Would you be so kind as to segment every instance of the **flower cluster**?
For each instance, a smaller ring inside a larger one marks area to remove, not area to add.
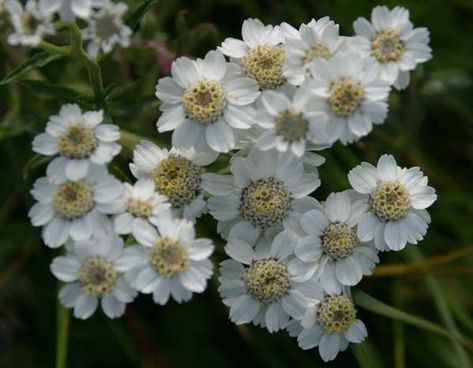
[[[83,38],[87,43],[87,52],[94,58],[99,52],[110,53],[116,44],[125,47],[129,47],[132,31],[124,22],[123,17],[129,7],[124,3],[114,3],[109,0],[28,0],[24,6],[17,0],[6,0],[5,5],[7,12],[9,13],[14,32],[9,35],[8,42],[12,45],[19,45],[33,47],[39,46],[45,37],[55,33],[53,22],[56,13],[65,22],[71,23],[77,18],[84,20],[87,25],[82,31]]]
[[[33,140],[33,151],[53,158],[48,166],[46,177],[37,180],[31,193],[37,202],[29,211],[33,226],[41,226],[44,243],[53,248],[65,246],[65,254],[54,259],[50,269],[65,285],[58,298],[80,318],[88,318],[100,303],[107,317],[118,317],[138,293],[152,294],[155,304],[164,305],[171,298],[180,303],[205,290],[213,268],[210,258],[214,248],[210,239],[196,238],[194,224],[207,212],[218,222],[216,231],[226,242],[227,259],[220,262],[219,291],[234,324],[252,323],[273,332],[286,329],[303,350],[318,347],[323,361],[331,361],[351,343],[361,343],[368,334],[351,297],[350,288],[372,273],[379,260],[378,252],[402,250],[408,243],[416,244],[425,237],[430,219],[427,209],[436,201],[436,193],[418,167],[400,168],[391,154],[382,155],[375,166],[365,161],[347,173],[352,189],[330,194],[323,202],[316,199],[313,192],[321,185],[318,169],[326,160],[318,153],[338,142],[349,145],[370,133],[374,125],[385,123],[388,113],[388,97],[392,87],[400,90],[409,84],[409,72],[431,58],[428,30],[412,26],[407,9],[378,6],[372,12],[371,22],[361,17],[354,23],[355,37],[340,36],[338,25],[327,17],[294,27],[286,23],[272,27],[252,18],[243,22],[242,39],[228,38],[215,50],[209,51],[202,60],[182,56],[172,63],[171,75],[158,80],[155,94],[161,102],[158,132],[172,132],[172,148],[166,149],[144,140],[135,147],[130,170],[136,183],[122,183],[107,172],[107,166],[120,151],[118,126],[103,123],[103,111],[82,112],[77,105],[64,105],[58,114],[50,117],[45,130]],[[89,53],[109,52],[113,44],[130,36],[119,19],[127,8],[107,2],[43,0],[39,7],[49,22],[54,10],[66,21],[78,16],[90,22],[83,38],[90,40]],[[100,35],[112,30],[122,35],[107,41]]]

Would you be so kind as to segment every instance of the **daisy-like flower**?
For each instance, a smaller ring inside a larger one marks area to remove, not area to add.
[[[230,168],[232,175],[220,175],[207,173],[203,175],[205,191],[213,195],[208,201],[208,208],[213,217],[219,221],[217,228],[218,232],[225,238],[247,234],[252,238],[257,239],[260,235],[269,236],[282,230],[284,224],[288,225],[292,222],[291,218],[294,213],[307,211],[310,207],[314,208],[317,201],[309,196],[320,184],[317,170],[311,166],[310,172],[307,171],[302,160],[291,154],[281,154],[274,150],[266,151],[251,150],[247,157],[236,157],[232,160]]]
[[[259,94],[257,83],[253,79],[242,76],[240,67],[235,64],[226,62],[224,56],[218,51],[209,51],[203,59],[192,60],[186,57],[179,58],[172,63],[172,77],[166,77],[159,80],[156,89],[156,96],[164,102],[160,107],[163,112],[157,123],[158,131],[162,132],[174,130],[172,137],[173,146],[180,149],[188,149],[193,148],[199,152],[209,148],[217,152],[227,152],[234,148],[236,143],[236,136],[240,132],[249,128],[254,122],[251,104],[258,98]]]
[[[122,205],[122,199],[124,192],[122,183],[108,173],[104,167],[94,166],[84,178],[75,181],[65,180],[59,183],[52,182],[48,176],[37,179],[31,192],[32,196],[38,201],[30,210],[28,214],[34,226],[43,226],[42,235],[45,244],[53,249],[65,244],[69,238],[75,241],[85,240],[95,233],[100,233],[111,229],[111,223],[106,215],[118,213]]]
[[[288,327],[290,335],[297,338],[299,346],[305,350],[311,349],[318,346],[321,358],[326,362],[334,360],[339,352],[343,352],[348,347],[349,343],[362,343],[367,336],[367,331],[363,322],[357,318],[357,311],[351,298],[345,295],[326,295],[319,304],[313,304],[309,306],[302,321],[291,321]]]
[[[104,6],[97,11],[93,12],[88,22],[88,26],[82,32],[84,41],[89,41],[87,47],[87,51],[91,56],[95,57],[101,49],[105,53],[110,53],[115,45],[119,45],[126,48],[130,43],[130,38],[132,34],[132,30],[124,24],[123,17],[129,7],[124,3],[119,3],[115,4],[111,2],[107,2]]]
[[[100,165],[108,164],[121,150],[121,146],[116,142],[120,137],[118,126],[110,124],[103,124],[103,111],[91,111],[82,113],[80,107],[74,104],[66,104],[60,109],[59,114],[50,117],[46,127],[46,131],[36,136],[33,141],[33,151],[44,155],[51,156],[60,155],[48,164],[47,173],[52,181],[59,182],[65,179],[72,180],[77,180],[86,176],[93,164]]]
[[[428,179],[418,167],[409,168],[400,168],[392,155],[382,155],[379,160],[376,167],[365,162],[351,170],[348,175],[351,186],[362,195],[369,209],[360,219],[357,230],[357,236],[362,241],[368,241],[374,239],[376,248],[380,250],[402,250],[408,242],[414,244],[423,239],[426,233],[430,221],[430,217],[426,209],[432,205],[437,198],[434,188],[427,185]]]
[[[298,30],[292,28],[287,35],[285,45],[285,52],[287,59],[287,63],[284,69],[284,73],[289,83],[298,86],[302,84],[307,77],[311,77],[311,71],[309,67],[312,61],[317,58],[330,59],[334,55],[344,48],[345,43],[344,38],[339,36],[339,26],[332,21],[329,17],[324,17],[316,21],[314,18],[307,24],[302,24]],[[286,29],[291,26],[286,24],[282,24]]]
[[[309,303],[315,304],[321,300],[323,296],[322,289],[315,279],[306,280],[305,274],[298,273],[291,269],[290,264],[296,239],[289,231],[283,231],[275,237],[269,249],[257,252],[250,244],[239,238],[233,238],[225,248],[226,252],[232,259],[226,260],[221,263],[219,280],[220,284],[219,291],[225,304],[230,307],[230,319],[237,324],[252,323],[267,328],[269,332],[275,332],[286,327],[289,322],[290,318],[302,319]]]
[[[246,75],[256,80],[261,90],[274,89],[281,86],[286,82],[286,78],[283,73],[286,60],[284,49],[282,45],[285,40],[284,32],[280,26],[264,25],[260,20],[251,18],[244,21],[242,27],[242,40],[227,37],[219,48],[223,54],[231,57],[232,61],[236,62],[241,65]]]
[[[39,0],[40,10],[50,13],[58,12],[62,20],[69,22],[74,21],[76,16],[83,19],[88,19],[90,16],[94,7],[98,7],[102,6],[107,0]]]
[[[299,157],[303,155],[306,149],[312,146],[320,145],[324,146],[328,141],[326,130],[327,116],[325,113],[312,109],[310,102],[308,85],[302,85],[294,94],[292,100],[285,94],[275,91],[267,91],[262,95],[261,100],[263,108],[258,112],[257,119],[257,124],[263,128],[264,130],[257,140],[255,145],[257,149],[265,151],[271,149],[275,149],[280,152],[290,152]]]
[[[312,277],[315,273],[326,293],[337,294],[341,293],[343,286],[353,286],[360,282],[363,275],[370,275],[375,265],[379,260],[373,242],[361,242],[357,235],[357,225],[361,215],[367,210],[364,201],[354,199],[349,190],[341,193],[332,193],[323,204],[323,208],[311,210],[301,215],[301,225],[303,233],[295,249],[295,254],[299,260],[298,264],[299,268],[311,270],[307,276]]]
[[[329,118],[328,127],[328,136],[334,140],[339,139],[343,144],[350,143],[361,137],[365,136],[372,130],[373,124],[380,124],[384,122],[387,116],[388,108],[387,99],[390,88],[388,83],[380,79],[377,65],[354,51],[348,51],[334,56],[328,60],[318,58],[313,61],[310,67],[314,76],[312,86],[314,97],[312,101],[313,107],[327,113]]]
[[[18,0],[9,0],[5,2],[5,7],[10,16],[11,21],[14,28],[15,32],[8,36],[8,41],[10,45],[36,46],[41,42],[46,35],[54,34],[55,31],[52,22],[52,17],[51,13],[40,11],[37,2],[34,0],[28,0],[24,7]]]
[[[175,219],[164,215],[158,217],[156,223],[158,231],[153,227],[143,223],[139,224],[140,229],[136,231],[136,239],[139,244],[129,247],[125,250],[127,269],[126,277],[132,286],[143,293],[152,294],[154,302],[160,305],[166,304],[171,296],[176,301],[180,303],[190,300],[193,293],[201,293],[206,289],[207,281],[212,275],[213,266],[209,258],[214,248],[211,240],[203,238],[196,239],[194,226],[190,221]]]
[[[136,290],[132,289],[124,278],[123,270],[127,264],[124,254],[123,239],[112,233],[95,235],[90,239],[74,243],[69,247],[66,256],[55,257],[50,267],[53,274],[60,280],[68,284],[60,290],[59,297],[62,304],[68,308],[73,308],[73,313],[76,318],[87,319],[96,311],[99,301],[106,316],[113,319],[123,315],[126,303],[131,303],[137,294]]]
[[[409,80],[409,72],[415,69],[418,64],[426,62],[432,58],[432,52],[429,45],[430,39],[428,28],[414,28],[409,18],[409,11],[402,7],[396,7],[390,11],[386,6],[377,6],[372,10],[371,19],[371,23],[364,18],[358,18],[354,23],[354,27],[357,37],[352,38],[353,47],[362,52],[376,62],[381,68],[380,74],[382,78],[392,85],[399,89],[407,87]]]
[[[143,140],[140,145],[136,145],[133,155],[133,163],[130,164],[130,169],[133,175],[138,179],[151,179],[154,183],[156,192],[166,197],[172,207],[174,214],[178,217],[182,216],[189,220],[194,220],[200,216],[206,209],[206,203],[203,197],[202,180],[202,166],[214,160],[215,155],[207,153],[198,153],[193,150],[182,151],[175,148],[169,150],[160,148],[148,141]]]
[[[132,234],[135,238],[141,222],[150,223],[155,222],[158,216],[169,211],[170,207],[166,197],[156,192],[154,182],[150,179],[140,179],[133,185],[128,183],[124,183],[125,192],[122,201],[121,213],[113,219],[116,234]]]

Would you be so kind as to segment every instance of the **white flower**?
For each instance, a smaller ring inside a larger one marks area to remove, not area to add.
[[[139,244],[130,247],[125,250],[127,267],[127,279],[132,286],[143,293],[152,293],[154,302],[161,305],[167,304],[170,296],[179,303],[189,301],[194,293],[201,293],[206,289],[207,281],[211,276],[213,266],[209,258],[214,248],[211,240],[203,238],[195,239],[195,230],[193,224],[186,220],[174,219],[168,216],[160,216],[156,223],[158,231],[153,227],[142,222],[136,232],[136,239]]]
[[[170,209],[170,205],[167,201],[166,197],[155,192],[155,186],[153,181],[149,179],[140,179],[133,185],[128,183],[124,183],[125,194],[122,198],[122,204],[121,213],[116,216],[113,221],[116,234],[132,234],[136,239],[136,234],[139,228],[138,224],[142,222],[149,223],[156,222],[156,218],[163,213],[167,213]]]
[[[236,157],[232,160],[230,168],[232,175],[220,175],[208,173],[203,175],[203,184],[205,191],[213,195],[208,201],[208,208],[213,217],[219,221],[217,230],[224,238],[246,234],[252,238],[256,239],[261,235],[267,236],[281,231],[284,224],[289,226],[294,212],[304,212],[316,206],[317,201],[309,196],[320,184],[317,170],[311,166],[308,173],[302,160],[291,154],[282,154],[275,151],[263,151],[251,150],[247,157]]]
[[[354,23],[354,27],[357,37],[354,37],[351,42],[356,49],[361,51],[368,57],[375,61],[381,68],[381,77],[389,83],[395,85],[399,90],[407,87],[409,80],[409,71],[414,70],[419,63],[424,63],[432,58],[432,52],[429,44],[430,40],[429,31],[425,28],[414,28],[409,19],[409,11],[402,7],[396,7],[390,11],[386,6],[377,6],[372,10],[371,19],[371,23],[364,18],[358,18]]]
[[[66,256],[56,257],[51,264],[50,268],[53,274],[60,280],[69,284],[62,288],[59,294],[59,299],[64,306],[74,309],[74,317],[81,319],[87,319],[94,313],[100,301],[103,312],[110,318],[116,318],[123,315],[126,303],[132,302],[137,293],[126,281],[123,274],[123,268],[127,263],[124,258],[123,240],[115,234],[94,235],[91,239],[73,243],[69,248]]]
[[[93,12],[88,22],[88,26],[82,32],[84,41],[88,40],[87,51],[90,55],[95,57],[101,49],[105,53],[110,53],[115,45],[119,45],[126,48],[130,43],[130,38],[132,34],[132,30],[123,23],[123,16],[126,12],[128,8],[127,4],[123,3],[119,3],[115,4],[111,2],[107,2],[104,7],[101,8],[97,11]]]
[[[427,185],[428,179],[417,166],[410,169],[398,167],[393,156],[384,155],[378,160],[377,167],[365,162],[351,170],[348,175],[351,186],[362,195],[368,206],[368,212],[361,216],[357,230],[358,238],[362,241],[368,241],[373,239],[378,250],[402,250],[408,242],[414,244],[423,239],[426,233],[430,221],[430,217],[426,209],[434,203],[437,198],[434,188]]]
[[[215,155],[207,153],[198,153],[193,150],[182,151],[175,148],[169,150],[160,148],[148,141],[143,140],[140,145],[136,145],[133,155],[133,163],[130,164],[130,169],[133,175],[138,179],[144,178],[151,179],[154,183],[156,192],[165,196],[172,205],[172,209],[176,216],[185,218],[189,220],[194,220],[206,211],[206,203],[203,197],[202,184],[202,166],[214,160]]]
[[[302,24],[298,30],[294,29],[284,22],[282,26],[286,29],[287,35],[285,45],[285,51],[287,63],[284,69],[284,73],[289,83],[298,86],[304,82],[306,78],[312,76],[309,66],[314,59],[318,58],[329,59],[345,47],[345,43],[344,38],[339,36],[339,26],[332,21],[329,17],[324,17],[316,21],[314,18],[307,24]],[[288,27],[292,28],[288,33]]]
[[[106,0],[39,0],[40,10],[50,13],[58,12],[62,20],[70,22],[74,20],[76,16],[83,19],[88,19],[90,16],[94,7],[98,7],[103,6]]]
[[[249,128],[254,122],[251,104],[258,98],[259,94],[257,83],[253,80],[242,75],[240,67],[235,64],[226,62],[224,56],[218,51],[209,51],[203,59],[192,60],[186,57],[179,58],[172,63],[172,77],[166,77],[159,80],[156,89],[156,96],[163,101],[160,108],[163,112],[157,123],[158,131],[162,132],[174,130],[172,137],[173,146],[180,149],[188,149],[193,148],[197,151],[212,149],[217,152],[227,152],[234,148],[236,143],[236,136],[240,132]]]
[[[10,16],[15,32],[8,36],[8,42],[12,45],[37,46],[42,41],[44,36],[54,34],[55,31],[52,22],[52,15],[47,12],[39,11],[36,0],[28,0],[24,7],[18,0],[8,0],[4,5]]]
[[[312,102],[315,108],[327,113],[329,117],[328,128],[328,135],[334,140],[339,139],[343,144],[350,143],[361,137],[365,136],[372,130],[373,124],[380,124],[384,122],[387,116],[388,108],[387,99],[390,89],[389,84],[380,79],[377,65],[358,53],[350,51],[343,53],[339,53],[328,60],[322,59],[315,59],[310,66],[314,76],[312,84],[314,96]]]
[[[290,264],[296,239],[289,231],[283,231],[275,237],[268,250],[256,251],[250,244],[238,238],[232,238],[225,248],[226,253],[234,259],[226,260],[221,263],[219,280],[220,284],[219,291],[225,304],[230,307],[230,319],[237,324],[252,323],[267,328],[269,332],[275,332],[286,327],[290,318],[302,319],[310,302],[315,304],[323,298],[322,288],[315,279],[300,281],[306,279],[305,274],[296,273],[290,268]]]
[[[264,26],[260,20],[251,18],[244,21],[242,27],[242,35],[243,41],[235,38],[226,38],[219,49],[223,54],[231,57],[232,61],[239,63],[242,67],[246,75],[255,79],[258,83],[261,90],[274,89],[283,85],[286,80],[283,71],[286,60],[284,49],[282,45],[285,39],[285,35],[281,27],[272,25]]]
[[[101,165],[107,164],[120,152],[121,148],[119,144],[114,142],[120,138],[119,127],[111,124],[103,124],[103,111],[91,111],[82,113],[78,105],[72,104],[65,104],[60,110],[58,115],[50,116],[45,132],[36,136],[33,141],[33,151],[44,155],[51,156],[59,154],[48,166],[47,171],[48,175],[52,181],[57,182],[67,180],[77,180],[86,176],[92,164]]]
[[[328,139],[326,132],[327,128],[327,114],[313,109],[310,103],[310,97],[308,85],[303,85],[295,92],[293,97],[289,98],[286,94],[274,91],[266,91],[262,94],[261,101],[263,107],[258,113],[256,121],[258,125],[265,129],[258,138],[255,144],[257,149],[267,151],[265,150],[275,149],[280,152],[291,152],[296,156],[301,157],[307,148],[308,149],[318,146],[327,147]]]
[[[326,295],[323,299],[320,304],[314,304],[310,305],[301,321],[292,321],[287,328],[291,336],[297,336],[298,343],[301,348],[305,350],[313,348],[318,346],[321,358],[326,362],[334,360],[338,353],[345,350],[350,343],[362,343],[367,336],[367,331],[363,322],[356,318],[356,310],[352,300],[348,296],[342,295]]]
[[[99,233],[111,230],[111,223],[106,214],[113,214],[119,212],[121,205],[121,199],[124,193],[122,184],[112,176],[108,174],[104,167],[94,166],[84,178],[75,181],[65,180],[59,183],[53,183],[48,176],[37,179],[31,192],[32,196],[38,201],[30,210],[28,214],[34,226],[43,226],[42,235],[45,244],[53,249],[65,244],[70,237],[75,241],[86,240],[94,233]]]
[[[379,259],[374,244],[360,241],[357,236],[357,225],[361,215],[366,211],[366,205],[361,200],[356,200],[350,191],[339,193],[332,193],[323,204],[323,208],[308,211],[301,216],[301,225],[303,232],[295,250],[295,255],[299,258],[298,266],[302,269],[309,269],[308,277],[312,277],[315,273],[325,291],[330,294],[339,294],[344,286],[353,286],[360,282],[364,274],[369,276]]]

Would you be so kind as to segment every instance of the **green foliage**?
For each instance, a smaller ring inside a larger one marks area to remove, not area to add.
[[[43,130],[49,115],[55,114],[64,102],[76,102],[86,109],[94,109],[96,103],[104,104],[108,119],[122,128],[123,151],[110,170],[122,180],[131,180],[128,165],[134,145],[142,139],[149,139],[163,146],[170,144],[169,134],[158,135],[155,126],[159,113],[159,103],[153,94],[156,81],[168,72],[168,62],[174,54],[202,56],[226,37],[240,37],[241,22],[248,17],[257,17],[268,23],[278,24],[285,21],[294,25],[327,15],[340,24],[342,33],[352,35],[351,22],[360,16],[368,17],[375,1],[321,0],[317,1],[213,0],[131,1],[127,22],[136,31],[132,47],[117,51],[99,60],[105,88],[98,102],[89,83],[87,69],[96,67],[41,51],[14,48],[6,44],[7,26],[0,22],[0,216],[0,367],[53,367],[54,363],[57,289],[55,279],[49,272],[49,264],[55,253],[41,244],[40,231],[29,224],[26,213],[33,203],[29,191],[36,177],[43,175],[48,160],[34,155],[30,148],[33,137]],[[273,334],[252,326],[235,327],[228,319],[228,309],[221,303],[217,290],[216,274],[208,291],[186,304],[169,303],[166,307],[158,307],[146,296],[139,297],[122,319],[109,321],[100,312],[87,321],[72,320],[70,327],[69,367],[289,367],[411,367],[466,368],[471,362],[473,329],[471,287],[473,257],[469,255],[451,262],[392,276],[375,276],[364,279],[354,294],[360,317],[366,322],[370,338],[366,342],[339,356],[333,364],[324,366],[315,351],[302,351],[285,332]],[[413,23],[430,29],[434,59],[414,73],[409,90],[391,93],[389,120],[356,145],[346,147],[339,144],[324,154],[328,162],[320,168],[323,184],[314,196],[323,200],[330,191],[347,189],[346,172],[361,161],[375,162],[381,153],[393,153],[402,165],[421,167],[438,191],[439,199],[431,211],[432,221],[428,235],[420,246],[422,254],[408,252],[381,254],[382,264],[414,262],[473,246],[473,189],[471,183],[473,168],[473,57],[473,20],[471,3],[467,0],[389,1],[382,2],[390,6],[403,5],[410,9]],[[197,231],[201,234],[214,234],[215,221],[205,215]],[[55,37],[59,44],[68,42],[68,32],[66,28]],[[223,256],[223,243],[217,240],[217,256]]]

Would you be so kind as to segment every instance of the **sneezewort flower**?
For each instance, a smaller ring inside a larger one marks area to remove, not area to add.
[[[73,313],[76,318],[87,319],[95,312],[99,302],[106,316],[113,319],[123,315],[126,304],[132,302],[137,293],[126,281],[122,270],[127,263],[124,257],[123,240],[115,234],[98,234],[89,239],[74,243],[68,247],[66,255],[57,257],[52,262],[50,268],[53,274],[60,280],[68,284],[60,290],[59,299],[66,308],[73,308]]]
[[[431,218],[426,210],[437,200],[435,189],[427,185],[428,179],[418,167],[409,168],[402,168],[398,166],[393,156],[385,154],[380,157],[376,167],[365,162],[351,170],[348,175],[349,182],[355,190],[362,195],[368,209],[366,213],[361,216],[357,230],[357,235],[361,241],[373,240],[378,250],[402,250],[408,243],[417,244],[425,235]]]
[[[213,266],[209,258],[213,251],[214,247],[210,239],[196,238],[194,226],[190,221],[172,218],[166,215],[158,217],[156,223],[157,229],[144,223],[140,223],[135,234],[138,244],[127,248],[124,253],[127,265],[126,272],[126,278],[134,288],[145,294],[152,294],[155,303],[161,305],[166,304],[171,296],[177,303],[186,302],[192,298],[193,293],[201,293],[206,289],[207,281],[212,275]]]
[[[236,157],[232,160],[230,168],[232,175],[220,175],[208,173],[203,175],[203,183],[205,191],[213,195],[208,199],[208,208],[213,217],[219,221],[217,231],[225,238],[240,234],[247,234],[255,239],[261,236],[269,236],[282,230],[285,223],[288,227],[295,212],[303,212],[315,205],[316,201],[308,195],[316,189],[320,184],[317,171],[312,166],[310,172],[306,168],[302,160],[291,154],[282,154],[274,150],[266,151],[251,150],[246,157]]]
[[[107,173],[105,167],[94,166],[84,178],[77,180],[66,180],[56,183],[52,182],[48,176],[37,179],[31,192],[37,203],[30,209],[29,214],[33,226],[42,226],[42,236],[45,244],[52,248],[56,248],[64,244],[70,239],[77,241],[89,239],[92,234],[111,230],[111,224],[108,215],[120,212],[122,197],[124,193],[122,183]]]
[[[118,126],[110,124],[103,124],[103,111],[90,111],[82,113],[80,107],[74,104],[67,104],[61,107],[58,115],[50,116],[44,132],[35,137],[32,144],[34,152],[48,156],[58,156],[48,165],[47,172],[52,181],[57,182],[65,180],[78,180],[86,176],[93,165],[102,165],[107,164],[120,152],[121,147],[116,141],[121,137]]]
[[[399,89],[405,88],[409,83],[409,72],[415,69],[418,64],[426,62],[432,58],[432,52],[429,45],[430,39],[429,31],[425,28],[415,28],[409,18],[409,11],[402,7],[396,7],[391,10],[385,6],[378,6],[373,9],[371,16],[371,23],[364,18],[358,18],[354,23],[354,28],[357,36],[350,41],[354,47],[379,65],[382,78]]]
[[[254,124],[252,104],[259,95],[257,83],[253,80],[244,76],[240,67],[235,64],[227,62],[220,51],[209,51],[203,59],[192,60],[186,57],[179,58],[172,63],[172,77],[166,77],[159,80],[156,89],[156,96],[164,102],[160,107],[162,114],[157,123],[158,132],[173,131],[172,142],[174,147],[185,150],[193,148],[198,152],[212,150],[216,152],[228,152],[235,147],[238,135],[243,131],[248,129]]]
[[[249,244],[240,238],[232,238],[225,248],[226,252],[232,259],[226,260],[221,263],[219,280],[220,284],[219,291],[225,304],[230,307],[230,319],[237,324],[252,323],[267,328],[269,332],[275,332],[286,327],[289,322],[290,318],[302,319],[309,303],[314,304],[321,300],[323,295],[321,287],[315,279],[303,281],[305,274],[295,273],[289,269],[289,263],[292,258],[293,250],[296,239],[289,231],[284,231],[275,237],[268,249],[257,251]]]

